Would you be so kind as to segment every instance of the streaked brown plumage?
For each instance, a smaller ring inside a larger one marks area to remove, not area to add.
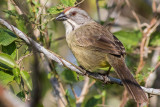
[[[105,28],[91,19],[85,11],[81,9],[73,7],[68,7],[62,14],[57,17],[57,20],[61,20],[64,19],[66,20],[63,20],[66,28],[66,38],[68,45],[81,66],[87,70],[92,71],[93,71],[99,68],[112,66],[115,70],[122,81],[125,87],[135,100],[136,102],[140,103],[147,102],[147,98],[145,94],[130,72],[130,71],[126,65],[124,55],[125,57],[125,49],[122,43],[111,33]]]

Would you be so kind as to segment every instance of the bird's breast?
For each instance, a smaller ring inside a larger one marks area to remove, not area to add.
[[[99,68],[102,68],[110,66],[107,61],[106,59],[106,55],[103,54],[97,51],[96,52],[88,49],[84,47],[81,47],[74,45],[71,44],[70,47],[79,64],[87,70],[92,71],[93,71]]]

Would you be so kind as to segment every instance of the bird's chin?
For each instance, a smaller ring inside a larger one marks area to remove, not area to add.
[[[66,35],[67,35],[73,31],[74,29],[72,25],[67,21],[63,21],[64,26],[65,24]]]

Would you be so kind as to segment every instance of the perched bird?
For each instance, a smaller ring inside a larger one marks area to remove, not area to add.
[[[56,17],[56,20],[61,21],[64,23],[66,31],[66,40],[68,44],[69,47],[73,53],[80,65],[85,69],[89,71],[93,71],[99,68],[110,67],[112,66],[122,81],[124,85],[124,86],[127,90],[132,96],[137,103],[143,103],[148,101],[146,96],[144,92],[140,86],[134,78],[130,72],[130,71],[126,65],[124,55],[125,57],[125,49],[123,45],[111,32],[101,25],[96,22],[83,10],[79,8],[75,7],[68,7],[60,14]]]

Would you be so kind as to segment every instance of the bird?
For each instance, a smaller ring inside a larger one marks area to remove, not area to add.
[[[109,67],[113,67],[117,74],[121,80],[124,86],[127,91],[133,98],[137,103],[137,104],[141,104],[147,102],[148,102],[148,100],[144,92],[138,83],[134,78],[127,66],[125,62],[125,57],[126,53],[123,44],[119,41],[117,37],[112,34],[108,29],[95,21],[90,17],[86,11],[78,7],[66,7],[56,18],[57,21],[62,21],[65,27],[66,33],[66,39],[68,46],[71,50],[73,54],[82,68],[91,72],[93,72],[100,68]]]

